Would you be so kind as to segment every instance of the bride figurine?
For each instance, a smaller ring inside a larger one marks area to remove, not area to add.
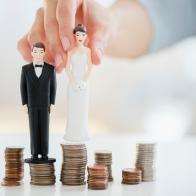
[[[83,142],[89,140],[88,121],[88,116],[89,94],[89,85],[88,81],[91,73],[92,68],[91,51],[88,47],[85,47],[85,41],[87,37],[87,32],[86,27],[82,24],[78,24],[75,28],[73,32],[75,39],[76,45],[73,49],[68,52],[66,68],[66,72],[69,80],[67,91],[67,118],[66,129],[64,137],[65,141],[79,142]]]

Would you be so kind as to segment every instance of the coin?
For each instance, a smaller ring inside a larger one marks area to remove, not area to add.
[[[17,181],[4,181],[0,184],[3,186],[17,186],[21,185],[21,182]]]
[[[122,170],[122,183],[125,184],[139,184],[141,182],[142,176],[142,171],[138,169],[132,168],[126,168]]]
[[[63,155],[63,161],[61,171],[61,176],[60,181],[61,181],[63,185],[83,185],[86,183],[85,180],[85,175],[87,160],[87,152],[86,145],[84,144],[61,144]]]
[[[30,183],[34,185],[51,185],[55,184],[55,180],[56,182],[54,163],[41,163],[39,164],[29,163],[30,169],[31,182]]]
[[[98,150],[96,151],[95,152],[95,164],[102,165],[103,165],[107,166],[108,172],[109,176],[108,174],[108,179],[109,181],[113,181],[112,170],[112,152],[108,150]]]
[[[16,186],[20,185],[24,175],[24,167],[23,152],[24,148],[22,147],[6,147],[5,152],[4,150],[5,166],[5,176],[2,183],[0,183],[4,186]]]
[[[102,165],[94,164],[96,165],[91,165],[87,167],[88,173],[88,179],[87,181],[89,190],[90,189],[98,190],[102,189],[106,189],[108,186],[108,171],[107,166],[103,165]]]
[[[156,149],[156,144],[154,143],[140,143],[136,144],[136,156],[135,167],[142,170],[142,181],[153,181],[155,178],[155,167]]]

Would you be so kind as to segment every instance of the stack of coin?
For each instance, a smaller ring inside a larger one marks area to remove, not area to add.
[[[5,163],[6,161],[5,168],[5,176],[2,183],[0,183],[4,186],[15,186],[20,185],[23,178],[24,172],[24,167],[23,152],[24,148],[16,147],[6,147],[5,152]]]
[[[60,179],[63,185],[83,185],[86,183],[85,180],[85,175],[87,160],[87,152],[85,144],[62,144],[63,156],[63,160],[61,174],[61,179]]]
[[[125,184],[139,184],[141,182],[142,178],[142,171],[138,169],[126,168],[127,169],[123,169],[122,172],[122,183]]]
[[[54,164],[52,163],[43,163],[39,164],[35,163],[29,163],[30,168],[31,184],[36,185],[54,185],[55,183],[55,178],[56,180],[55,173]]]
[[[99,150],[101,151],[96,151],[95,154],[95,164],[102,165],[103,165],[107,166],[108,170],[108,181],[113,181],[112,172],[112,152],[107,150]]]
[[[154,181],[155,179],[155,152],[156,144],[152,143],[140,143],[136,145],[136,151],[137,149],[136,156],[136,162],[135,164],[136,168],[141,169],[142,171],[142,181]]]
[[[93,166],[89,166],[87,167],[88,173],[88,178],[87,183],[88,181],[88,187],[89,189],[93,189],[97,190],[106,189],[108,185],[108,171],[107,166],[103,165],[91,165]]]

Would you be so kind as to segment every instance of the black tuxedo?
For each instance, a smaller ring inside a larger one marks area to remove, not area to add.
[[[55,104],[56,88],[56,75],[54,67],[50,64],[44,63],[41,76],[38,78],[36,75],[33,63],[22,66],[21,79],[20,87],[21,93],[22,103],[23,105],[27,104],[28,108],[29,120],[30,129],[31,143],[31,154],[35,156],[39,154],[44,155],[48,155],[49,127],[49,113],[50,113],[49,109],[51,104]]]

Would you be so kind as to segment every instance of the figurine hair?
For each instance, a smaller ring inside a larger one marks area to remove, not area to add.
[[[79,32],[77,31],[82,32],[86,33],[87,31],[85,25],[81,24],[79,24],[74,28],[73,33],[74,34],[76,34],[76,32]]]
[[[41,42],[37,42],[33,44],[32,49],[32,51],[34,47],[41,48],[43,48],[45,52],[45,45]]]

